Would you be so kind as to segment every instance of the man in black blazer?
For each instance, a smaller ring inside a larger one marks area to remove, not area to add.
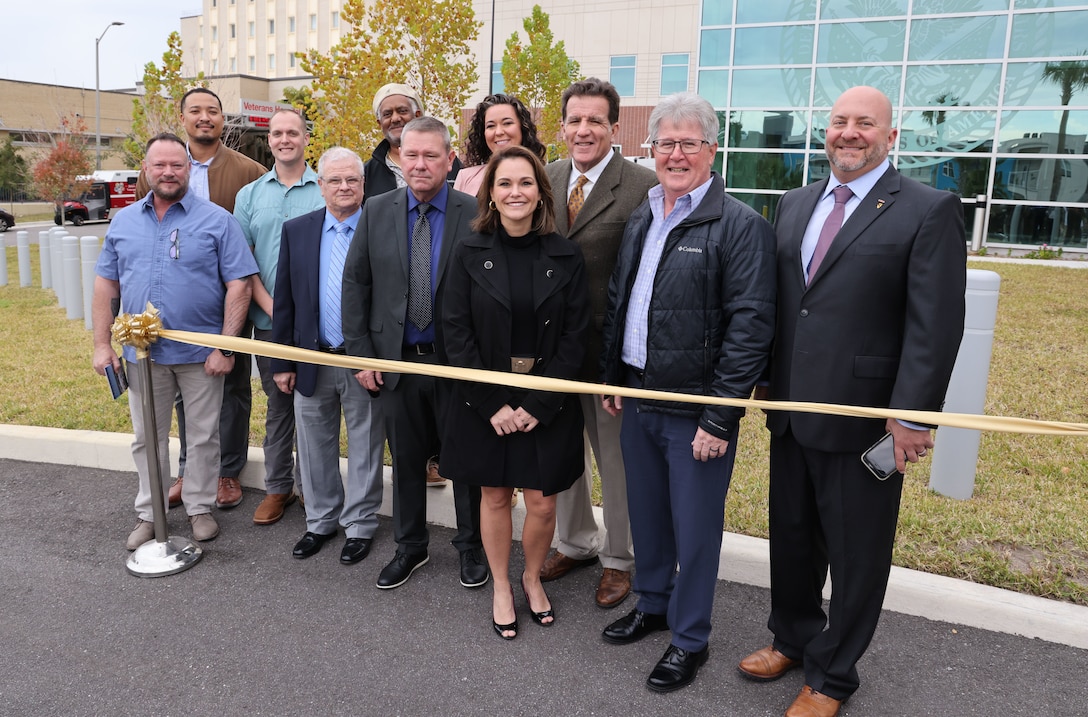
[[[306,533],[295,545],[292,554],[301,560],[316,554],[324,543],[336,535],[338,523],[347,534],[340,558],[342,564],[354,564],[367,557],[378,524],[377,513],[382,503],[384,438],[381,403],[359,386],[351,369],[272,359],[273,380],[280,391],[295,394],[294,407],[300,475],[305,497]],[[318,180],[325,207],[286,222],[282,228],[272,318],[272,340],[278,343],[335,354],[344,354],[340,299],[344,261],[359,217],[363,191],[363,163],[356,153],[343,147],[332,147],[318,161]],[[348,429],[348,480],[341,480],[339,441],[342,414]]]
[[[831,164],[832,177],[787,193],[779,204],[775,226],[778,239],[778,319],[768,387],[771,399],[934,411],[941,409],[963,330],[966,252],[961,201],[956,195],[919,184],[899,174],[886,159],[897,137],[889,99],[872,87],[855,87],[843,93],[833,106],[824,148]],[[904,470],[932,448],[931,427],[897,421],[774,411],[767,418],[771,435],[769,500],[772,601],[769,624],[774,643],[742,660],[740,673],[758,681],[776,680],[794,667],[803,666],[806,684],[786,714],[836,716],[842,702],[859,687],[856,665],[875,632],[889,576]],[[881,481],[862,464],[859,456],[886,432],[892,433],[897,473]],[[834,586],[828,614],[822,610],[821,592],[829,566]]]
[[[401,164],[408,186],[381,194],[366,203],[346,261],[343,289],[343,326],[348,355],[439,364],[441,346],[434,319],[439,315],[445,269],[455,244],[471,233],[469,224],[475,214],[476,199],[447,187],[445,179],[455,159],[446,125],[430,116],[411,120],[401,132]],[[398,546],[395,557],[380,573],[376,586],[382,589],[396,588],[408,580],[413,572],[427,562],[429,537],[426,522],[426,461],[439,453],[439,426],[448,390],[440,381],[427,376],[363,370],[355,376],[366,390],[381,394],[394,470],[394,536]],[[460,582],[466,587],[482,587],[489,579],[479,531],[480,488],[454,483],[458,532],[452,542],[460,553]]]

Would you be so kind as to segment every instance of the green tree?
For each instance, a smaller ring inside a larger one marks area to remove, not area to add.
[[[7,193],[12,193],[25,190],[28,179],[28,167],[26,159],[22,157],[14,146],[10,134],[0,146],[0,191]]]
[[[89,188],[89,180],[85,177],[93,172],[94,163],[87,139],[85,122],[80,116],[61,118],[61,130],[54,134],[54,146],[47,155],[34,164],[32,170],[33,186],[40,196],[53,202],[63,225],[62,207],[65,198],[77,197]]]
[[[126,165],[133,168],[139,167],[144,155],[145,143],[152,137],[162,132],[172,132],[184,138],[184,131],[180,118],[180,110],[177,103],[187,90],[197,86],[208,87],[202,71],[192,81],[182,77],[183,57],[180,34],[172,31],[167,40],[168,50],[163,54],[161,68],[151,61],[144,66],[144,94],[133,100],[132,128],[121,149]]]
[[[317,115],[317,105],[314,99],[311,87],[307,86],[296,88],[288,86],[284,88],[282,101],[301,111],[303,117],[313,123]]]
[[[1058,85],[1060,89],[1060,103],[1064,107],[1059,126],[1058,139],[1056,153],[1060,155],[1065,154],[1065,148],[1067,128],[1069,113],[1068,106],[1075,92],[1088,89],[1088,60],[1052,62],[1045,64],[1042,77],[1044,81]],[[1058,166],[1054,166],[1050,201],[1057,201],[1061,182],[1062,174]],[[1088,55],[1088,51],[1083,51],[1081,55]]]
[[[566,54],[564,41],[555,42],[550,26],[550,16],[538,5],[534,5],[531,15],[523,20],[523,27],[527,36],[527,42],[523,42],[518,33],[514,33],[507,39],[502,64],[502,72],[506,93],[516,96],[532,109],[541,138],[549,148],[549,160],[566,154],[565,144],[559,141],[562,93],[570,84],[583,78],[579,64]]]
[[[378,88],[390,82],[404,83],[417,90],[427,114],[455,124],[478,76],[469,43],[475,39],[482,23],[475,19],[471,0],[385,0],[368,5],[364,0],[346,0],[341,9],[341,23],[349,28],[326,56],[314,50],[299,54],[302,69],[313,76],[311,118],[314,124],[308,153],[311,160],[333,145],[346,146],[367,157],[382,139],[372,108],[372,99]]]

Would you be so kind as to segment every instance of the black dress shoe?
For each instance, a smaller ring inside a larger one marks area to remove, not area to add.
[[[665,615],[646,613],[636,609],[626,616],[617,620],[604,629],[602,636],[604,641],[614,644],[628,644],[636,642],[653,632],[668,630],[667,619]]]
[[[695,678],[700,667],[707,661],[709,653],[708,647],[704,647],[701,651],[690,651],[670,645],[647,679],[646,684],[649,689],[656,692],[670,692],[690,684]]]
[[[460,584],[467,588],[474,588],[483,586],[488,582],[490,575],[488,567],[482,558],[481,550],[477,548],[465,550],[460,553]]]
[[[348,538],[345,543],[341,552],[340,558],[340,562],[347,565],[354,564],[366,558],[370,551],[372,543],[372,539],[362,538]]]
[[[377,588],[382,589],[392,589],[404,584],[410,578],[414,571],[428,562],[429,556],[425,553],[410,555],[398,552],[390,563],[385,566],[380,573],[377,582]]]
[[[307,531],[304,535],[295,545],[292,552],[293,557],[300,559],[304,559],[310,557],[319,552],[324,543],[336,535],[335,533],[327,534],[319,534]]]

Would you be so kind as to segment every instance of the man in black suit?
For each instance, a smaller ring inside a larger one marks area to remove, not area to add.
[[[963,330],[966,256],[961,201],[956,195],[925,186],[900,175],[886,159],[897,137],[889,99],[873,87],[855,87],[843,93],[832,108],[825,146],[833,176],[785,194],[777,210],[778,262],[778,317],[768,390],[771,399],[934,411],[941,409]],[[767,420],[771,433],[769,501],[772,601],[769,625],[774,643],[745,658],[738,667],[743,675],[761,682],[776,679],[795,667],[804,666],[805,686],[785,714],[831,717],[859,684],[856,666],[875,632],[889,576],[904,470],[932,447],[931,427],[895,421],[776,411]],[[897,473],[878,481],[858,457],[886,432],[892,433]],[[822,610],[821,593],[829,565],[834,584],[828,615]]]
[[[338,523],[343,527],[347,538],[340,555],[341,564],[355,564],[367,556],[378,524],[377,513],[382,503],[384,438],[381,404],[358,384],[351,369],[272,359],[273,380],[280,391],[295,394],[294,406],[300,476],[306,501],[306,532],[293,548],[294,558],[305,559],[317,553],[324,543],[336,535]],[[326,206],[285,223],[282,230],[272,317],[272,339],[278,343],[335,354],[345,353],[341,317],[341,293],[345,258],[360,217],[363,192],[363,163],[356,153],[343,147],[332,147],[318,161],[318,181]],[[339,441],[342,414],[346,423],[348,444],[348,480],[341,481]]]
[[[430,116],[409,121],[401,133],[400,161],[408,186],[378,195],[366,203],[345,264],[343,291],[343,326],[348,355],[434,364],[440,363],[440,339],[435,332],[445,270],[455,244],[471,232],[469,224],[476,212],[476,199],[447,187],[445,179],[455,159],[446,125]],[[439,453],[439,424],[448,389],[433,377],[362,370],[355,377],[371,393],[381,392],[393,462],[394,480],[394,536],[398,546],[395,557],[380,573],[376,587],[389,590],[405,583],[413,572],[428,561],[428,532],[426,522],[426,461]],[[452,542],[460,553],[460,581],[464,587],[481,587],[490,577],[483,558],[479,524],[480,488],[454,483],[458,532]]]

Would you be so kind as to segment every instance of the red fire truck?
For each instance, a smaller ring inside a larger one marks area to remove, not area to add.
[[[87,221],[104,220],[108,221],[113,213],[135,201],[135,187],[139,172],[134,170],[98,170],[88,177],[91,183],[88,189],[78,199],[67,199],[64,203],[64,219],[78,226]],[[60,212],[55,212],[54,219],[56,224],[61,225]]]

